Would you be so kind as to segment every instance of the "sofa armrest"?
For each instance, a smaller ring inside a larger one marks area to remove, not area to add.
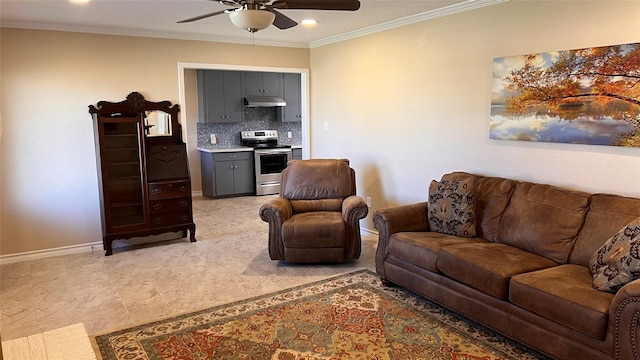
[[[269,201],[268,203],[262,205],[259,211],[259,215],[261,219],[269,224],[269,252],[272,260],[277,260],[284,259],[284,246],[282,242],[282,224],[292,216],[293,210],[290,201],[282,197],[278,197]]]
[[[427,212],[427,202],[421,202],[412,204],[380,209],[376,210],[373,216],[373,223],[379,234],[378,246],[376,253],[376,271],[381,277],[383,281],[386,280],[384,269],[384,260],[388,254],[388,243],[391,235],[398,232],[415,231],[428,231]]]
[[[640,353],[640,280],[636,280],[627,284],[616,293],[610,306],[609,321],[609,332],[613,335],[614,355],[613,359],[640,359]]]

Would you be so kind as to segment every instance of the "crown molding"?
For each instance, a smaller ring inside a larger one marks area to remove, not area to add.
[[[2,21],[1,28],[11,28],[35,30],[54,31],[84,33],[106,35],[126,36],[183,40],[202,41],[251,45],[281,47],[304,48],[309,48],[308,43],[273,41],[266,41],[255,38],[252,44],[250,37],[205,35],[196,33],[181,33],[168,31],[146,30],[126,28],[104,27],[77,25],[58,23],[11,21]]]
[[[512,0],[469,0],[464,2],[417,14],[394,20],[376,25],[353,31],[338,35],[315,41],[310,42],[308,47],[314,48],[344,41],[397,28],[406,26],[417,23],[435,19],[477,9],[502,3],[507,2]]]
[[[253,43],[249,37],[207,35],[196,33],[188,33],[127,28],[101,27],[58,23],[11,21],[2,21],[1,28],[12,28],[38,30],[71,32],[123,36],[129,36],[178,40],[204,41],[248,45],[299,48],[315,48],[397,28],[481,8],[506,2],[512,0],[468,0],[464,2],[417,14],[334,36],[307,43],[278,41],[266,41],[255,37]]]

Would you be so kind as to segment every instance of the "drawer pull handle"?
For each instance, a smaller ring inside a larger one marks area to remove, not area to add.
[[[160,189],[156,188],[152,190],[152,194],[155,195],[157,195],[161,193],[163,191]]]
[[[188,220],[188,216],[184,215],[183,214],[180,218],[180,220],[185,221],[187,221]]]
[[[185,192],[183,191],[187,191],[187,187],[183,185],[183,186],[180,187],[179,190]]]
[[[160,203],[155,203],[153,206],[154,211],[155,210],[158,210],[163,208],[163,205]]]
[[[181,201],[179,204],[180,207],[187,207],[189,204],[189,202],[187,201]]]
[[[162,220],[160,218],[156,218],[155,220],[154,218],[154,224],[158,225],[162,223]]]

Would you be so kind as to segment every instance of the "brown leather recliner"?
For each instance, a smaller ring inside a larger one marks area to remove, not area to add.
[[[363,198],[356,195],[355,171],[350,167],[348,159],[312,159],[308,160],[291,160],[282,175],[280,196],[261,206],[259,213],[262,220],[269,223],[269,254],[272,260],[281,260],[298,263],[339,262],[359,258],[361,251],[361,241],[359,220],[367,216],[368,208]]]

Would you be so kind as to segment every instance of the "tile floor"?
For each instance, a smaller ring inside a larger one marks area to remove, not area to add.
[[[344,264],[328,265],[292,265],[270,260],[267,251],[267,239],[268,225],[259,219],[258,210],[261,205],[277,195],[256,197],[245,197],[215,200],[199,197],[194,198],[194,218],[197,228],[196,235],[198,240],[195,244],[182,239],[155,243],[150,246],[134,246],[121,242],[114,242],[114,256],[105,257],[101,248],[93,252],[69,255],[3,265],[0,269],[0,333],[3,341],[20,338],[75,324],[82,323],[90,336],[96,335],[291,287],[361,268],[375,269],[374,256],[377,238],[371,234],[363,235],[363,249],[361,259]]]

